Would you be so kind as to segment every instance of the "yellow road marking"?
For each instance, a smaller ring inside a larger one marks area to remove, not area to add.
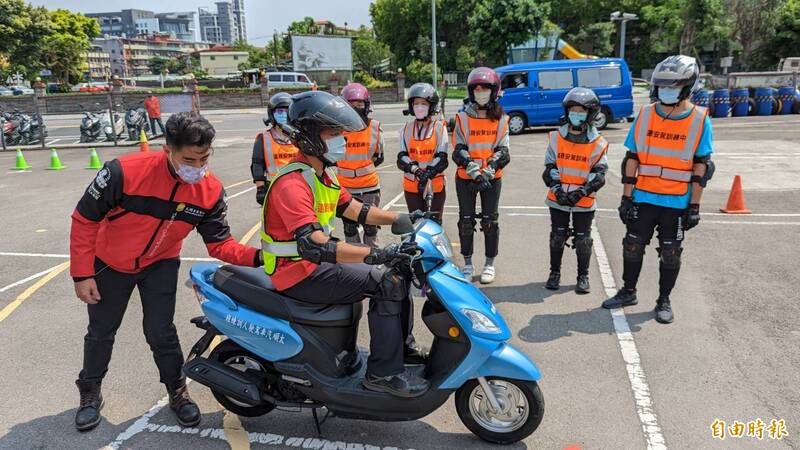
[[[12,302],[0,311],[0,322],[7,318],[12,312],[39,289],[52,279],[68,268],[71,262],[67,261],[57,266],[50,272],[28,288],[23,292]]]
[[[259,230],[261,226],[261,222],[258,222],[247,232],[239,242],[241,243],[239,244],[244,244],[248,243],[255,234]]]
[[[252,180],[247,179],[246,180],[240,181],[228,186],[225,186],[224,189],[229,189],[249,182]]]

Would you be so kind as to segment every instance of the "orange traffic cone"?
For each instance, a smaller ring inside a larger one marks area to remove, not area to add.
[[[736,175],[733,181],[731,191],[728,198],[727,205],[725,208],[720,209],[721,212],[731,214],[751,214],[750,210],[746,208],[740,174]]]
[[[139,142],[140,146],[140,152],[148,152],[150,149],[146,134],[144,130],[145,129],[142,129],[140,134],[140,138]]]

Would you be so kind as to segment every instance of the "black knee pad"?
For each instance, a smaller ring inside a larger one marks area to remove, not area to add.
[[[550,247],[554,249],[563,249],[566,244],[568,237],[568,229],[566,228],[559,227],[550,232]]]
[[[590,257],[592,253],[593,239],[589,236],[582,233],[576,233],[573,244],[578,257]]]
[[[376,236],[378,233],[379,227],[375,225],[364,225],[364,232],[365,236],[372,237]]]
[[[358,235],[358,223],[348,220],[343,220],[343,230],[345,235],[350,237]]]
[[[495,213],[483,216],[480,223],[481,231],[486,235],[491,236],[499,234],[499,223],[498,219],[500,214]]]
[[[458,220],[458,225],[459,235],[471,235],[475,232],[475,228],[476,222],[475,218],[471,216],[463,216]]]
[[[657,251],[660,257],[660,263],[665,269],[678,270],[681,264],[681,255],[683,250],[680,241],[666,240],[661,240],[657,249]]]
[[[643,261],[645,250],[646,242],[644,242],[642,238],[637,235],[627,233],[623,240],[623,258],[628,261],[635,262],[639,262]]]

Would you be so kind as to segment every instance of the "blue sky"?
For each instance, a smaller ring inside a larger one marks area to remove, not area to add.
[[[369,6],[372,0],[350,0],[342,1],[320,0],[298,0],[294,1],[278,0],[245,0],[246,22],[249,42],[258,45],[264,45],[272,36],[273,30],[284,31],[291,22],[310,16],[318,20],[327,19],[339,25],[343,25],[346,21],[349,27],[356,28],[361,25],[370,25]],[[215,0],[172,0],[168,2],[155,0],[139,0],[135,2],[128,0],[30,0],[31,4],[44,6],[50,9],[64,8],[84,13],[117,11],[130,8],[149,10],[156,12],[181,11],[197,11],[197,7],[208,7],[213,10]]]

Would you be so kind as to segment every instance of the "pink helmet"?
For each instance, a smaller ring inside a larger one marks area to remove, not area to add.
[[[370,98],[369,93],[366,87],[359,83],[349,83],[343,88],[341,92],[341,96],[348,102],[353,101],[360,101],[369,102]]]
[[[495,101],[498,95],[500,87],[500,78],[496,72],[492,69],[487,67],[479,67],[472,70],[469,74],[467,82],[469,100],[475,103],[474,94],[474,90],[477,85],[484,85],[490,87],[491,91],[491,101]]]

